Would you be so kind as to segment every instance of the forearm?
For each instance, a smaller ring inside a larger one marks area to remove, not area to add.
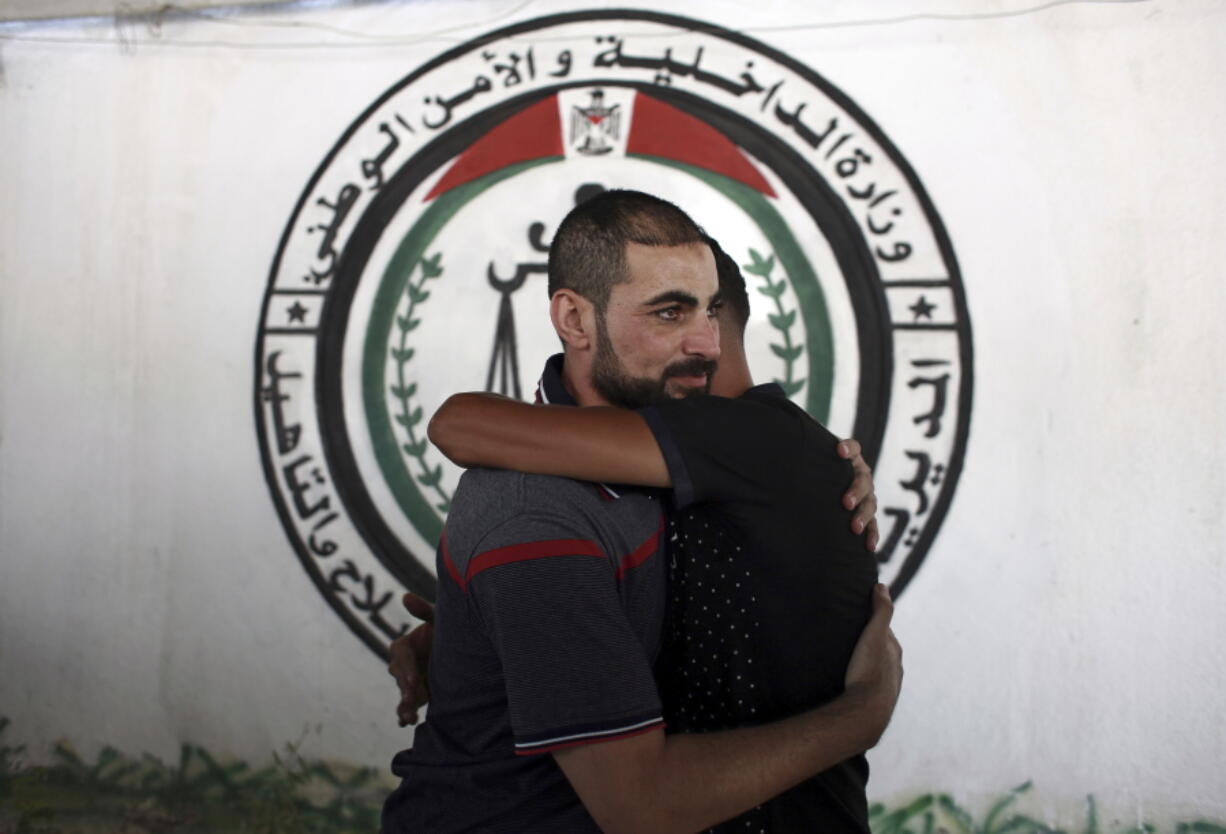
[[[619,767],[600,754],[575,767],[567,760],[582,758],[583,750],[559,752],[558,760],[598,823],[608,832],[667,832],[696,831],[729,819],[786,791],[798,783],[874,745],[884,729],[893,705],[869,687],[853,687],[835,700],[815,710],[769,724],[714,733],[665,735],[661,733],[621,743],[637,742],[640,749],[625,751],[634,761]],[[609,779],[624,773],[625,783],[609,788]],[[586,773],[571,775],[574,768],[587,768]],[[585,791],[586,784],[602,787]]]
[[[633,412],[612,408],[577,408],[566,406],[535,406],[488,394],[464,393],[451,396],[431,419],[428,432],[431,441],[451,460],[461,466],[482,466],[586,480],[667,487],[670,478],[661,453],[645,421]]]
[[[698,830],[737,815],[788,790],[808,778],[872,747],[879,738],[885,722],[873,716],[871,699],[855,691],[808,713],[765,725],[717,733],[675,735],[667,737],[661,776],[657,781],[659,798],[673,823],[660,830]]]

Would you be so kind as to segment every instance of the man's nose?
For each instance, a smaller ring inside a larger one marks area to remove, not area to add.
[[[687,339],[684,345],[684,349],[687,354],[701,357],[712,360],[718,360],[720,353],[718,321],[716,317],[701,316],[697,319],[687,335]]]

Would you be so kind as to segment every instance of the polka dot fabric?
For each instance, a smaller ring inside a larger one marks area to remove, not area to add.
[[[878,565],[851,530],[840,500],[852,476],[850,465],[836,455],[837,438],[789,400],[778,384],[757,385],[736,398],[692,397],[655,404],[641,411],[657,440],[673,482],[673,518],[665,561],[670,582],[662,659],[656,670],[669,730],[710,731],[772,721],[822,704],[841,693],[846,664],[866,619]],[[743,816],[714,829],[721,832],[822,832],[826,834],[869,834],[865,758],[857,755],[813,776]]]
[[[752,557],[722,527],[720,520],[697,508],[683,511],[670,520],[667,531],[668,599],[663,650],[657,668],[669,731],[698,732],[727,729],[757,722],[757,714],[766,695],[765,683],[755,663],[759,638],[758,600],[752,579]],[[734,819],[708,830],[712,832],[769,832],[768,817],[760,806]]]

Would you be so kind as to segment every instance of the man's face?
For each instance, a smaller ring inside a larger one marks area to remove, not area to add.
[[[611,404],[633,409],[657,401],[708,392],[719,355],[719,332],[715,316],[718,284],[714,260],[709,247],[700,243],[671,247],[657,247],[628,243],[626,253],[629,280],[613,287],[604,315],[597,320],[597,344],[592,369],[592,383],[599,394]]]

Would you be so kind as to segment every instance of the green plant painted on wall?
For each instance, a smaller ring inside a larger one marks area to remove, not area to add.
[[[168,764],[146,754],[135,758],[106,746],[91,763],[84,760],[65,742],[54,746],[52,765],[27,767],[21,760],[25,748],[4,743],[3,735],[10,722],[0,716],[0,834],[99,834],[122,831],[126,834],[357,834],[377,831],[382,802],[393,786],[390,775],[373,769],[305,760],[292,743],[259,770],[242,761],[222,761],[198,745],[184,744],[176,763]],[[1166,834],[1226,834],[1226,825],[1204,820],[1184,822],[1163,830],[1147,823],[1109,830],[1101,827],[1093,798],[1088,798],[1085,824],[1071,830],[1055,828],[1012,809],[1017,798],[1032,789],[1030,781],[1001,796],[978,821],[947,794],[926,794],[894,808],[875,803],[869,811],[873,834]]]
[[[53,763],[46,766],[25,766],[18,760],[24,749],[0,744],[0,834],[55,832],[81,834],[120,831],[138,834],[203,834],[207,832],[266,832],[270,834],[369,834],[377,830],[382,801],[391,789],[390,777],[370,768],[306,761],[292,743],[259,770],[241,761],[221,761],[199,745],[183,744],[177,761],[169,765],[150,755],[128,756],[106,746],[91,763],[82,759],[71,746],[61,742],[53,748]],[[0,717],[0,735],[10,722]]]
[[[920,796],[901,806],[891,809],[877,802],[870,807],[870,824],[874,834],[1158,834],[1159,829],[1147,822],[1124,828],[1114,828],[1109,831],[1100,827],[1095,799],[1088,795],[1085,824],[1071,830],[1053,827],[1026,814],[1010,811],[1018,797],[1031,789],[1032,783],[1028,781],[1011,790],[992,804],[982,819],[977,821],[947,793],[931,793]],[[1226,834],[1226,826],[1203,820],[1176,824],[1173,834]]]

